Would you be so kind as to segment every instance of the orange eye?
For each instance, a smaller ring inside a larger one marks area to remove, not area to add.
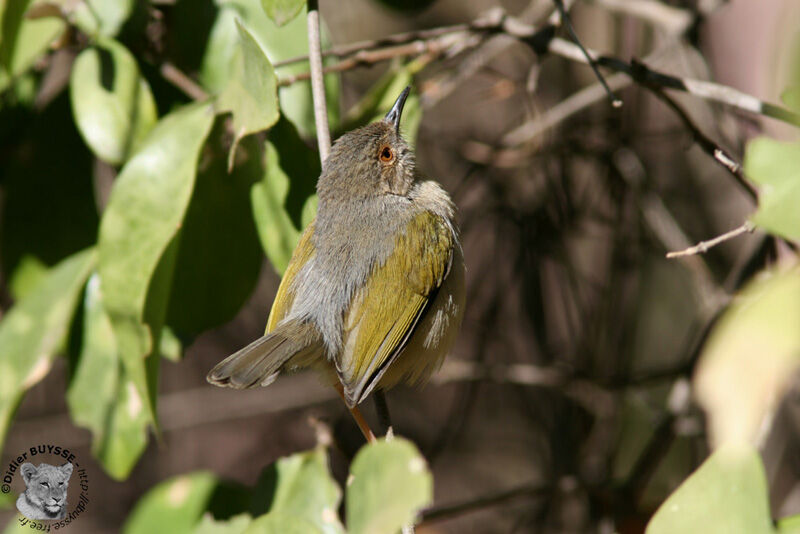
[[[394,160],[394,153],[392,149],[388,146],[384,146],[381,150],[380,155],[380,160],[385,163],[388,163]]]

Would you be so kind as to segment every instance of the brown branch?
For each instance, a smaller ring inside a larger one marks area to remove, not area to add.
[[[163,62],[159,70],[162,77],[189,97],[194,100],[206,100],[210,95],[196,82],[170,62]]]
[[[705,253],[710,249],[724,242],[739,236],[745,233],[750,233],[754,231],[755,227],[750,221],[747,221],[735,229],[709,240],[702,241],[698,244],[679,251],[667,252],[666,257],[670,259],[695,255]]]

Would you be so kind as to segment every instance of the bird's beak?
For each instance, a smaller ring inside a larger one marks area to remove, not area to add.
[[[403,107],[410,92],[410,88],[408,85],[401,93],[390,110],[385,116],[384,121],[390,124],[399,132],[399,129]]]

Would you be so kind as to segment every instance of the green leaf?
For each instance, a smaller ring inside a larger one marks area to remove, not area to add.
[[[694,380],[697,399],[708,413],[710,437],[713,444],[718,445],[731,442],[755,443],[764,420],[789,386],[795,371],[800,365],[800,267],[784,272],[776,271],[763,273],[741,291],[712,330],[699,361]]]
[[[54,267],[28,295],[16,304],[0,322],[0,445],[4,442],[6,433],[14,413],[25,391],[38,382],[49,372],[54,357],[64,344],[81,290],[87,279],[95,261],[94,251],[90,249],[71,256]]]
[[[412,523],[420,509],[430,504],[433,498],[432,477],[422,456],[411,442],[400,438],[396,438],[390,441],[381,440],[363,447],[356,456],[351,467],[351,475],[346,492],[346,510],[348,531],[352,534],[394,534],[400,531],[403,525]]]
[[[95,274],[90,278],[86,288],[83,310],[82,331],[79,356],[71,379],[66,398],[72,419],[78,425],[89,429],[92,433],[92,452],[110,476],[118,480],[126,478],[146,447],[147,441],[146,431],[149,420],[135,386],[121,365],[120,357],[111,322],[103,306],[99,275]]]
[[[221,118],[209,137],[203,166],[198,173],[194,192],[185,216],[179,239],[179,248],[174,269],[177,274],[172,285],[167,322],[179,337],[187,338],[231,320],[251,294],[256,284],[263,259],[254,222],[250,210],[250,188],[262,175],[261,150],[256,138],[248,138],[241,145],[237,164],[230,175],[226,173],[223,143],[225,137],[224,122]]]
[[[70,14],[70,19],[83,31],[89,35],[112,37],[118,34],[122,26],[131,15],[134,5],[134,0],[85,0],[76,5]]]
[[[321,534],[321,531],[312,523],[301,517],[280,513],[271,513],[255,519],[244,532],[244,534]]]
[[[237,28],[240,39],[240,52],[234,56],[235,65],[233,75],[225,89],[220,95],[217,102],[219,111],[231,111],[235,138],[230,154],[228,167],[232,168],[237,143],[246,135],[268,129],[279,119],[277,91],[277,78],[269,60],[257,42],[246,28],[237,21]]]
[[[268,16],[274,21],[276,25],[280,26],[284,25],[296,17],[302,10],[306,3],[306,0],[261,0],[261,5]]]
[[[258,42],[273,64],[283,60],[308,54],[307,30],[305,16],[297,17],[283,27],[279,27],[267,17],[258,0],[217,0],[220,9],[207,44],[200,77],[204,84],[213,92],[219,92],[232,74],[234,54],[238,37],[234,20],[238,17]],[[303,137],[310,138],[315,137],[315,128],[313,104],[310,82],[305,80],[278,89],[281,114],[286,116],[298,129]],[[334,130],[338,123],[339,79],[336,73],[325,75],[326,98],[330,125]],[[307,60],[275,68],[277,73],[281,76],[295,75],[310,70]],[[331,45],[328,33],[322,23],[321,38],[323,49]]]
[[[135,506],[123,527],[124,534],[151,534],[157,532],[167,532],[174,534],[191,533],[203,514],[219,482],[214,474],[207,472],[196,472],[173,478],[159,484],[148,492]]]
[[[26,255],[21,258],[17,267],[14,271],[8,284],[10,293],[16,301],[23,298],[33,289],[37,286],[40,281],[46,274],[48,270],[47,266],[40,260],[34,256],[30,255]]]
[[[177,246],[176,239],[193,191],[199,154],[215,118],[208,104],[193,104],[171,113],[159,122],[144,142],[140,150],[129,159],[117,178],[101,223],[99,235],[99,271],[105,307],[110,317],[124,366],[151,418],[155,422],[155,413],[151,396],[155,394],[152,369],[145,369],[144,356],[151,354],[158,345],[160,331],[165,317]]]
[[[201,522],[197,525],[192,534],[242,534],[252,522],[252,518],[246,514],[237,515],[225,521],[217,521],[207,513],[203,517]]]
[[[759,186],[758,210],[752,218],[753,223],[769,232],[791,240],[800,241],[800,198],[800,143],[781,142],[766,138],[758,138],[748,143],[745,154],[744,167],[745,173]]]
[[[48,45],[53,41],[64,31],[65,25],[64,21],[58,18],[45,18],[32,20],[23,18],[31,0],[7,0],[0,3],[0,90],[4,89],[12,79],[29,69],[42,54],[47,51]]]
[[[781,534],[800,534],[800,515],[796,515],[779,519],[777,526],[777,531]]]
[[[159,347],[159,352],[163,358],[175,363],[181,360],[183,353],[183,347],[181,342],[170,327],[166,326],[162,329]]]
[[[730,534],[766,534],[774,532],[771,522],[765,473],[761,460],[756,450],[750,447],[725,447],[716,451],[660,506],[647,527],[646,534],[659,534],[724,532]]]
[[[253,186],[251,193],[252,207],[263,249],[276,271],[282,273],[286,268],[303,229],[314,217],[316,210],[315,184],[320,171],[319,159],[317,153],[306,146],[291,123],[283,117],[270,132],[266,147],[266,167],[262,181]]]
[[[311,451],[296,454],[280,459],[262,473],[254,491],[251,511],[254,516],[268,511],[270,515],[279,514],[303,518],[313,524],[318,531],[325,534],[343,534],[344,530],[337,516],[337,511],[341,497],[341,491],[330,475],[325,448],[319,448]]]
[[[70,88],[72,107],[76,123],[86,143],[100,159],[115,165],[123,163],[138,147],[157,121],[157,109],[149,86],[140,73],[135,58],[123,45],[111,39],[100,39],[95,46],[88,48],[79,54],[72,69]]]

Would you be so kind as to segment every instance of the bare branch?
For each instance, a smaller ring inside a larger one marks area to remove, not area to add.
[[[688,10],[671,6],[657,0],[589,0],[593,3],[610,11],[626,14],[662,28],[671,35],[676,36],[682,35],[690,28],[696,17]]]
[[[750,233],[754,231],[755,227],[750,221],[747,221],[735,229],[707,241],[702,241],[696,245],[680,251],[668,252],[665,256],[670,259],[694,255],[704,253],[710,249],[724,242],[739,236],[745,233]]]
[[[195,100],[204,100],[209,97],[208,93],[196,82],[170,62],[164,62],[160,68],[160,73],[162,77],[189,97]]]
[[[330,149],[331,141],[328,120],[322,63],[319,14],[317,0],[308,0],[308,6],[307,23],[309,47],[309,56],[312,91],[317,138],[321,162],[324,166]]]

